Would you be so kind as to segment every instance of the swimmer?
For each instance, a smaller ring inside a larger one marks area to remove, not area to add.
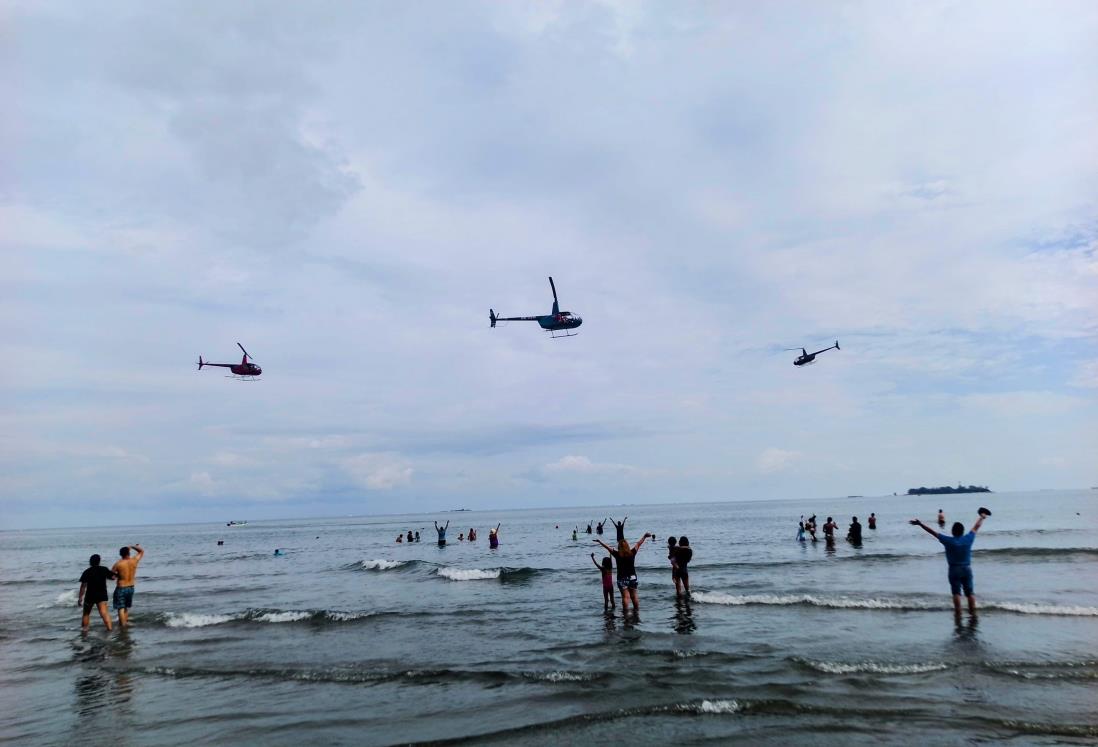
[[[859,547],[862,543],[862,526],[859,522],[857,517],[855,515],[848,529],[848,533],[846,539],[854,545]]]
[[[937,522],[940,527],[944,527],[946,522],[946,518],[944,512],[940,507],[937,518]]]
[[[672,572],[672,576],[676,589],[676,594],[681,594],[681,583],[677,564],[676,562],[675,553],[677,541],[676,537],[670,536],[667,540],[668,553],[667,557],[671,566]]]
[[[675,550],[675,563],[678,574],[678,579],[676,582],[676,590],[677,596],[683,592],[689,597],[690,591],[689,570],[688,565],[692,558],[692,550],[689,543],[688,537],[681,535],[678,541],[678,546]],[[679,587],[680,581],[682,586],[682,592],[679,591]]]
[[[418,531],[417,530],[414,534],[415,542],[420,542],[420,535]]]
[[[978,518],[969,532],[965,535],[963,523],[955,522],[951,527],[951,537],[935,531],[918,519],[912,519],[909,523],[920,527],[929,534],[933,536],[944,546],[948,567],[948,575],[954,606],[955,617],[961,618],[961,592],[967,597],[970,616],[976,617],[976,606],[971,565],[971,552],[976,533],[990,513],[986,508],[981,507],[978,512]]]
[[[282,550],[278,548],[277,547],[274,551],[273,555],[277,557],[279,556],[283,556],[284,554]]]
[[[572,540],[577,542],[578,538],[578,527],[575,527],[572,533]]]
[[[477,537],[475,528],[470,528],[467,535],[469,541],[476,541]]]
[[[877,521],[874,513],[871,512],[870,516],[868,518],[867,523],[869,530],[875,530]]]
[[[604,525],[606,520],[605,518],[601,522],[596,523],[596,533],[601,536],[604,532]]]
[[[109,597],[107,591],[107,579],[115,579],[115,573],[101,566],[101,558],[99,554],[92,554],[89,559],[89,567],[81,574],[77,605],[82,608],[82,629],[86,631],[90,626],[90,614],[92,607],[96,608],[108,631],[112,631],[112,624],[107,605]]]
[[[617,585],[622,597],[623,607],[623,612],[627,612],[631,600],[635,612],[639,611],[639,601],[637,593],[639,582],[636,574],[635,563],[636,554],[648,537],[653,536],[646,532],[639,541],[632,547],[624,539],[618,543],[616,550],[597,539],[593,540],[604,547],[616,561],[617,569]],[[621,525],[615,524],[620,527],[624,524],[624,520]]]
[[[116,585],[113,595],[113,606],[118,614],[119,627],[124,627],[128,626],[128,617],[134,594],[137,567],[145,553],[139,544],[120,548],[119,554],[121,559],[114,564],[111,571],[117,575]],[[137,550],[137,557],[131,557],[130,550]]]
[[[809,534],[812,542],[817,542],[817,538],[816,531],[817,527],[816,522],[816,515],[811,515],[805,525],[806,530]]]
[[[401,533],[397,535],[395,542],[398,543],[402,543],[403,541],[403,537],[404,537],[403,533]]]
[[[444,526],[440,528],[436,521],[433,523],[438,534],[438,547],[444,547],[446,544],[446,534],[449,524],[449,519]]]
[[[798,530],[796,539],[800,542],[805,542],[805,523],[803,515],[800,518]]]
[[[407,533],[406,541],[411,544],[414,540],[413,535],[413,533],[410,529]]]
[[[833,520],[832,517],[828,516],[826,524],[825,522],[823,529],[825,536],[826,542],[830,544],[834,542],[834,533],[838,526]]]
[[[616,529],[616,541],[621,542],[625,541],[624,530],[624,526],[627,520],[628,520],[628,516],[626,516],[621,523],[617,522],[610,517],[610,521],[615,525]]]
[[[608,556],[603,558],[601,565],[595,560],[595,554],[591,552],[591,557],[592,561],[599,570],[601,575],[604,604],[604,610],[614,609],[616,605],[613,589],[614,585],[613,580],[613,566],[611,558]]]
[[[461,533],[459,533],[459,542],[464,542],[465,540],[465,536],[463,532]]]
[[[589,522],[586,528],[586,533],[588,534],[592,534],[593,532],[593,523]]]
[[[489,530],[489,543],[490,549],[497,549],[499,545],[499,532],[501,524],[497,522],[497,527]]]

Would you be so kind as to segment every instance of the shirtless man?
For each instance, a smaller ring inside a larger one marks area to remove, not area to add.
[[[121,559],[115,563],[111,571],[118,576],[113,596],[113,607],[117,611],[119,626],[124,627],[128,625],[128,614],[132,604],[137,566],[145,553],[139,544],[124,546],[119,551]],[[130,557],[131,549],[136,551],[136,557]]]

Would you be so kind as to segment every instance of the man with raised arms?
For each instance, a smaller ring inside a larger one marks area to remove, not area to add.
[[[952,525],[951,536],[939,533],[918,519],[912,519],[909,523],[920,527],[929,534],[935,537],[944,547],[949,568],[948,575],[954,605],[955,617],[961,618],[961,592],[967,597],[969,611],[972,616],[976,617],[976,604],[973,589],[973,576],[971,566],[971,552],[976,533],[980,528],[985,518],[992,514],[988,509],[981,507],[978,512],[979,517],[966,535],[962,522],[956,522]]]
[[[128,625],[128,614],[132,605],[137,567],[145,552],[138,543],[131,546],[123,546],[119,551],[121,559],[115,563],[111,570],[117,577],[116,585],[113,596],[113,606],[118,614],[119,627],[124,627]],[[137,552],[136,557],[131,557],[131,549]]]

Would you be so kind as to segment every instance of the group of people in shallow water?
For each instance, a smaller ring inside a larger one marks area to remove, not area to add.
[[[435,520],[434,525],[438,538],[438,547],[445,547],[447,542],[446,535],[450,523],[448,519],[445,525],[440,526]],[[405,542],[411,543],[420,541],[420,535],[418,531],[408,530],[407,534],[402,533],[397,535],[396,544]],[[500,523],[494,528],[489,529],[489,549],[496,549],[499,545]],[[471,527],[467,534],[461,531],[457,537],[460,542],[477,540],[477,530]]]
[[[805,543],[809,539],[813,542],[817,542],[817,518],[814,514],[807,519],[802,515],[800,519],[797,534],[797,541]],[[845,539],[856,547],[860,547],[862,543],[862,525],[859,521],[857,516],[853,516]],[[823,527],[825,541],[828,546],[833,546],[835,541],[835,533],[840,527],[829,515]],[[877,527],[877,520],[875,513],[871,513],[867,520],[868,528],[875,531]]]
[[[631,604],[635,614],[639,609],[638,593],[639,581],[636,570],[636,557],[639,550],[648,538],[655,539],[656,535],[647,532],[632,546],[625,537],[624,526],[628,516],[620,522],[610,519],[616,529],[616,547],[612,547],[599,539],[592,540],[602,546],[608,554],[601,562],[597,561],[594,552],[590,554],[591,560],[601,574],[604,610],[616,608],[614,589],[616,565],[616,586],[621,596],[623,612],[628,612]],[[676,538],[672,536],[667,539],[668,556],[677,595],[690,595],[689,564],[692,559],[692,550],[687,536]],[[604,521],[597,524],[601,535]],[[573,531],[574,540],[577,534]]]

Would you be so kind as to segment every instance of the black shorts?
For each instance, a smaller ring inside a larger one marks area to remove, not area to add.
[[[83,604],[83,612],[85,615],[90,613],[99,603],[105,603],[109,601],[107,598],[91,598],[85,597]]]

